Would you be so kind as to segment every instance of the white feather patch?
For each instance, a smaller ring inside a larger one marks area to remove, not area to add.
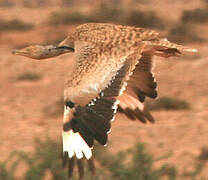
[[[83,153],[87,159],[90,159],[92,156],[92,151],[91,149],[84,140],[79,133],[79,132],[74,133],[73,130],[69,130],[71,131],[61,133],[63,136],[63,150],[64,152],[67,151],[70,159],[71,158],[75,155],[78,159],[84,158],[83,157]]]
[[[64,107],[64,114],[63,121],[64,123],[69,121],[69,118],[72,112],[71,111],[69,107],[65,106]]]

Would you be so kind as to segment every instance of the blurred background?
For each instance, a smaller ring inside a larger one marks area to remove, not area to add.
[[[98,174],[94,179],[130,180],[191,179],[208,179],[208,117],[208,49],[207,45],[208,33],[208,0],[96,0],[0,0],[0,119],[0,180],[27,179],[33,180],[66,179],[66,173],[62,170],[60,161],[63,103],[63,92],[64,84],[72,69],[75,55],[66,54],[59,57],[43,61],[37,61],[10,54],[12,50],[34,44],[56,44],[63,40],[77,25],[87,22],[110,22],[118,24],[129,25],[154,29],[163,36],[174,42],[199,49],[199,54],[185,55],[178,58],[165,59],[156,57],[155,62],[156,66],[154,70],[158,85],[159,98],[155,101],[149,99],[146,103],[156,120],[155,124],[143,124],[131,121],[122,115],[118,114],[112,128],[107,149],[98,147],[95,151]]]

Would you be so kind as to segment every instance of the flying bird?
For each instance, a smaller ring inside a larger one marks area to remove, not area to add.
[[[64,97],[63,140],[63,163],[65,166],[68,160],[68,167],[69,177],[71,177],[73,172],[75,160],[77,161],[80,179],[84,177],[84,168],[82,162],[83,158],[87,159],[91,172],[95,172],[94,164],[92,158],[92,148],[95,140],[101,144],[106,145],[111,127],[111,123],[114,119],[118,107],[127,117],[133,120],[137,119],[144,123],[148,121],[153,123],[154,119],[149,112],[144,106],[145,97],[157,98],[157,84],[152,72],[153,64],[153,55],[167,58],[173,56],[178,56],[185,52],[197,52],[197,50],[172,43],[166,39],[160,38],[158,33],[152,30],[141,28],[103,23],[87,23],[77,27],[75,31],[67,37],[58,45],[49,45],[45,46],[37,45],[27,47],[20,50],[13,50],[14,54],[20,55],[39,60],[54,57],[66,53],[75,53],[75,64],[72,73],[65,86]]]

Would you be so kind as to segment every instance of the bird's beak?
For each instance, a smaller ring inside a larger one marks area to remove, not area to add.
[[[27,46],[26,48],[20,49],[18,50],[16,49],[11,52],[13,53],[11,54],[18,55],[31,58],[34,59],[41,59],[39,54],[37,53],[36,55],[32,48],[30,49],[29,50]]]
[[[12,54],[17,55],[25,55],[27,53],[22,49],[23,50],[18,50],[16,49],[12,51]]]
[[[33,46],[29,46],[25,48],[18,50],[14,50],[13,49],[12,54],[19,55],[27,57],[34,59],[40,60],[49,58],[58,56],[59,55],[66,53],[73,52],[74,50],[74,49],[67,46],[55,46],[51,45],[45,46],[39,45],[35,45]]]
[[[16,54],[14,55],[18,54],[19,51],[17,50],[12,50],[12,54]]]
[[[68,46],[62,45],[64,46],[58,46],[54,49],[58,49],[63,50],[67,52],[74,52],[74,48],[72,48]]]

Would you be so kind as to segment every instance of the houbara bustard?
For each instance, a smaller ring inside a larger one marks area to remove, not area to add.
[[[197,50],[172,43],[165,39],[158,37],[158,33],[152,30],[141,28],[118,25],[111,24],[91,23],[78,26],[73,34],[71,34],[58,45],[40,46],[41,45],[30,46],[20,50],[14,50],[12,53],[36,59],[44,59],[54,57],[66,53],[75,52],[75,58],[76,62],[74,66],[72,74],[66,84],[64,92],[64,102],[63,135],[63,153],[64,165],[69,160],[69,176],[71,177],[73,170],[75,157],[77,159],[80,179],[84,177],[84,168],[82,164],[82,158],[85,156],[88,161],[92,171],[94,171],[94,167],[92,159],[92,148],[95,139],[102,145],[106,145],[108,134],[111,128],[111,121],[113,121],[118,105],[122,112],[126,114],[131,119],[137,119],[143,122],[149,121],[154,123],[154,119],[144,106],[143,103],[146,97],[157,98],[156,82],[152,72],[153,55],[165,57],[177,56],[185,52],[197,52]]]

